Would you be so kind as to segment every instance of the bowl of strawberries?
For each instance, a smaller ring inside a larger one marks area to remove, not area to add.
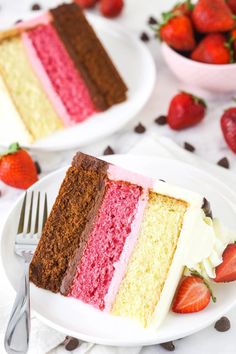
[[[198,0],[193,4],[191,0],[187,0],[176,5],[169,11],[162,14],[162,21],[153,27],[162,42],[161,48],[165,61],[174,74],[182,81],[186,83],[204,90],[222,93],[236,92],[236,0]]]

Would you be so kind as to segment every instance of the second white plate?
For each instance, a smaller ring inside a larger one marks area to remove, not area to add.
[[[89,21],[94,28],[125,82],[128,87],[128,98],[126,102],[114,106],[106,111],[93,115],[83,122],[73,127],[65,129],[37,142],[32,145],[26,147],[33,149],[48,151],[54,151],[72,149],[89,144],[113,133],[119,130],[129,122],[144,106],[148,100],[152,92],[155,83],[156,73],[154,61],[150,53],[144,44],[137,38],[119,25],[113,22],[94,15],[87,15]],[[13,142],[7,141],[1,141],[1,145],[7,146]]]

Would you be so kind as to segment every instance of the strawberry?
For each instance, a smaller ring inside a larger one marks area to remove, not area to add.
[[[183,15],[179,16],[175,16],[173,12],[169,13],[164,13],[163,15],[164,23],[160,26],[159,31],[159,37],[164,41],[170,46],[179,51],[191,51],[195,48],[196,44],[193,31],[192,24],[190,20],[187,16]]]
[[[229,244],[224,251],[222,256],[223,258],[223,262],[219,265],[217,266],[215,270],[216,274],[216,278],[213,280],[216,282],[228,282],[235,281],[236,279],[236,244]]]
[[[235,153],[236,153],[236,108],[230,108],[226,110],[221,118],[221,128],[226,142],[231,150]]]
[[[200,62],[211,64],[229,64],[232,60],[230,47],[226,40],[225,36],[222,34],[213,33],[215,34],[210,34],[203,38],[195,49],[191,54],[191,59]]]
[[[182,314],[198,312],[202,310],[207,307],[210,302],[211,298],[211,292],[208,286],[202,277],[192,275],[190,276],[183,277],[174,299],[172,307],[172,311],[176,313],[182,313]],[[215,301],[214,297],[212,301]]]
[[[230,31],[234,27],[235,23],[232,12],[227,5],[224,0],[199,0],[195,6],[192,13],[192,19],[195,27],[197,31],[202,33],[223,32]]]
[[[13,187],[21,189],[27,189],[38,180],[36,168],[34,163],[32,159],[28,153],[20,147],[18,143],[11,144],[9,148],[5,153],[1,155],[0,160],[0,179],[5,183]]]
[[[168,112],[167,121],[170,127],[175,130],[180,130],[189,127],[198,123],[204,118],[206,110],[206,106],[205,102],[201,99],[191,94],[185,92],[181,92],[175,96],[171,101]]]
[[[108,17],[112,18],[118,16],[121,12],[123,8],[124,4],[123,0],[101,0],[100,5],[100,10],[102,14],[106,17]]]
[[[236,0],[226,0],[226,2],[228,6],[231,10],[234,15],[236,15]]]
[[[191,0],[187,0],[184,2],[176,4],[172,10],[173,14],[177,16],[183,15],[190,16],[194,7],[194,6],[191,2]]]
[[[98,0],[75,0],[75,2],[81,6],[83,8],[90,8],[94,7]]]

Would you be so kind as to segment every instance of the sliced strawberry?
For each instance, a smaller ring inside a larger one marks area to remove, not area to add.
[[[216,282],[231,282],[236,280],[236,244],[229,244],[226,248],[223,253],[223,262],[219,265],[217,266],[215,270],[216,274],[216,278],[213,280]]]
[[[172,309],[173,312],[185,314],[190,313],[198,312],[202,310],[207,307],[210,302],[211,298],[211,292],[209,288],[201,277],[197,276],[191,276],[187,276],[183,278],[178,289],[173,302]]]
[[[236,108],[233,107],[226,110],[221,118],[221,128],[226,142],[231,150],[235,153],[236,153]]]

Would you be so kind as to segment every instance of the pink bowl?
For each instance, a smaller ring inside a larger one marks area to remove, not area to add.
[[[236,64],[229,64],[219,65],[207,64],[194,61],[183,56],[178,53],[171,48],[165,43],[162,43],[161,46],[162,53],[167,64],[173,73],[183,82],[190,85],[204,90],[221,93],[227,93],[236,92]]]

